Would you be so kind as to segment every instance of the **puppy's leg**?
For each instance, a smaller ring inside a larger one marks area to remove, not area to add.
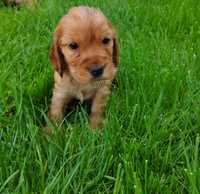
[[[54,88],[52,100],[49,113],[49,117],[53,122],[59,124],[57,123],[61,122],[64,116],[64,109],[65,105],[69,103],[71,100],[72,99],[71,96],[68,96],[65,91],[64,92],[62,87],[57,87],[55,88]]]
[[[106,103],[110,94],[110,87],[108,86],[104,86],[106,87],[103,87],[97,91],[93,99],[91,110],[90,121],[90,125],[92,129],[97,129],[95,128],[101,127],[103,120],[104,108],[105,110]]]

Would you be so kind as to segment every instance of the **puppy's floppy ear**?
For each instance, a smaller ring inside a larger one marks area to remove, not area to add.
[[[65,59],[61,49],[59,45],[58,40],[55,40],[50,50],[49,56],[50,60],[53,65],[55,70],[58,71],[58,72],[62,78],[63,72],[67,70],[67,63]]]
[[[118,44],[116,37],[113,39],[113,64],[117,67],[119,60],[119,56],[118,55],[119,51]]]

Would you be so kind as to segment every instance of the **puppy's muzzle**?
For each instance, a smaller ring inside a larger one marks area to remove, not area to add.
[[[104,71],[104,67],[100,65],[95,65],[89,69],[90,74],[95,78],[97,78],[101,76],[102,76],[102,75]]]

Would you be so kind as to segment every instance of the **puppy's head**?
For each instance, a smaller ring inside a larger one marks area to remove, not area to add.
[[[60,21],[58,25],[54,34],[54,42],[50,52],[50,59],[56,71],[62,76],[63,73],[69,73],[78,83],[83,84],[87,84],[95,80],[112,80],[116,72],[118,60],[118,52],[116,36],[115,32],[111,24],[102,13],[102,12],[96,9],[82,6],[72,8]]]

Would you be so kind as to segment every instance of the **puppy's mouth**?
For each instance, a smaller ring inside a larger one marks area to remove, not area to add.
[[[90,84],[95,85],[100,85],[111,80],[111,77],[109,77],[108,72],[107,64],[104,63],[104,64],[89,65],[85,68],[83,69],[82,67],[81,71],[78,71],[78,67],[76,68],[69,68],[71,76],[76,82],[82,85],[86,85]]]
[[[92,81],[94,82],[105,81],[109,79],[107,78],[102,75],[101,77],[97,78],[92,77],[91,80]]]
[[[95,88],[99,88],[103,86],[104,84],[105,86],[105,83],[109,80],[104,78],[100,78],[98,79],[93,79],[91,82],[92,86]]]

